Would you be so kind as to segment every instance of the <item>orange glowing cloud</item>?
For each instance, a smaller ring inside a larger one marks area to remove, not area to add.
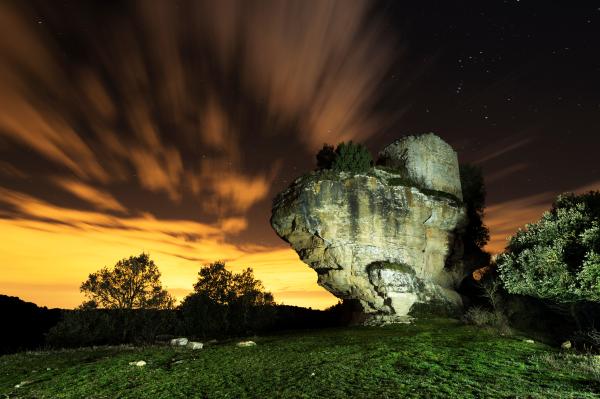
[[[58,186],[85,201],[93,205],[100,210],[110,210],[124,213],[126,210],[124,206],[111,195],[91,186],[78,181],[61,178],[58,178],[54,180]]]
[[[83,300],[77,289],[88,274],[104,266],[112,266],[118,259],[142,252],[149,252],[161,269],[164,284],[179,300],[190,292],[198,271],[202,265],[220,259],[226,260],[229,267],[236,271],[246,267],[253,267],[258,278],[262,279],[266,288],[274,293],[277,301],[289,304],[304,305],[322,308],[334,304],[338,300],[317,285],[315,273],[300,261],[293,250],[255,246],[244,247],[228,243],[225,235],[237,233],[246,227],[245,220],[238,218],[226,219],[212,225],[186,220],[162,220],[147,214],[130,217],[116,217],[96,212],[75,210],[60,207],[21,193],[3,189],[0,193],[0,201],[14,208],[18,216],[8,219],[0,219],[0,233],[4,239],[0,251],[0,259],[11,259],[3,264],[0,280],[0,292],[21,297],[46,306],[75,307]]]

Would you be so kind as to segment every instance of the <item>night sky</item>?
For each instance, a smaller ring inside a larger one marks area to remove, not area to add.
[[[223,258],[234,271],[250,265],[279,302],[317,307],[333,304],[336,299],[316,285],[316,276],[272,230],[269,224],[271,198],[297,177],[315,166],[314,153],[326,142],[333,144],[350,139],[365,143],[375,155],[385,145],[402,135],[435,132],[458,150],[460,161],[479,164],[484,172],[488,194],[486,220],[493,236],[488,250],[501,251],[508,236],[520,226],[537,219],[559,192],[600,189],[600,2],[574,1],[326,1],[171,1],[108,2],[58,1],[2,1],[0,7],[0,292],[21,297],[41,305],[71,307],[82,302],[77,288],[89,273],[129,255],[148,251],[163,272],[163,282],[179,299],[190,291],[200,265]]]

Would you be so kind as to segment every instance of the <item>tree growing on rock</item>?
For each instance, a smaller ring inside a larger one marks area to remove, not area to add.
[[[326,144],[323,147],[316,155],[317,161],[317,169],[322,170],[327,169],[331,169],[337,172],[364,173],[368,172],[373,164],[373,159],[371,154],[367,147],[361,144],[350,141],[339,143],[334,152],[333,146]]]
[[[161,275],[159,269],[146,252],[139,255],[122,259],[111,269],[105,267],[96,272],[89,275],[87,280],[80,286],[80,290],[89,300],[82,305],[82,310],[97,307],[111,309],[167,309],[173,307],[174,300],[171,296],[162,286],[160,279]]]
[[[342,171],[354,173],[364,173],[370,170],[373,163],[372,157],[368,149],[364,145],[350,141],[348,142],[343,142],[338,145],[336,149],[336,157],[332,165],[332,169],[338,172]]]
[[[337,155],[333,146],[328,144],[324,144],[321,150],[317,153],[316,157],[317,161],[317,169],[321,170],[326,169],[331,169]]]
[[[481,169],[475,165],[463,164],[460,167],[460,176],[463,198],[463,202],[466,208],[468,222],[463,236],[464,248],[464,258],[466,263],[472,268],[480,268],[490,264],[490,254],[483,249],[489,240],[489,231],[483,221],[485,205],[486,193],[483,175]]]
[[[569,304],[573,318],[579,325],[575,305],[581,301],[600,302],[600,192],[594,191],[581,195],[562,195],[558,197],[550,211],[545,212],[538,222],[526,225],[526,229],[521,229],[510,239],[506,252],[498,256],[497,263],[502,281],[509,293],[526,295],[561,304]]]

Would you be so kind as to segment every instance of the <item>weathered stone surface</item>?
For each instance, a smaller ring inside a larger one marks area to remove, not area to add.
[[[237,347],[252,347],[258,345],[253,341],[241,341],[236,344]]]
[[[275,198],[271,223],[278,235],[291,244],[304,262],[317,271],[319,284],[340,298],[358,300],[363,310],[373,320],[384,318],[397,321],[405,321],[408,314],[418,308],[435,306],[450,311],[463,305],[455,289],[464,276],[461,258],[462,246],[456,234],[466,223],[465,211],[459,200],[417,188],[397,184],[399,175],[376,169],[365,175],[337,174],[331,171],[314,172],[295,181],[290,187]],[[442,181],[441,177],[431,177],[432,182]],[[451,179],[457,175],[457,170],[450,173]],[[441,186],[437,183],[433,185],[438,191]]]
[[[203,343],[199,342],[195,342],[191,341],[186,344],[187,348],[190,349],[194,350],[203,349]]]
[[[416,182],[422,187],[452,194],[462,200],[462,195],[457,154],[450,145],[433,133],[414,136],[406,136],[385,147],[379,154],[379,164],[396,169],[404,176]]]
[[[171,340],[170,343],[173,346],[185,346],[187,345],[189,341],[187,338],[183,337],[181,338],[176,338]]]

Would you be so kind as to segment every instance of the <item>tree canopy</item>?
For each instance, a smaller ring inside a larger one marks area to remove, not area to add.
[[[171,308],[175,302],[166,290],[162,288],[160,280],[161,275],[157,266],[145,252],[137,256],[132,256],[118,261],[112,269],[103,268],[96,272],[89,275],[87,280],[81,285],[80,289],[89,300],[81,306],[86,307],[97,307],[113,309],[158,309]]]
[[[501,278],[509,293],[527,295],[560,303],[566,303],[580,301],[600,301],[600,192],[596,191],[581,195],[568,194],[559,196],[550,211],[545,212],[538,222],[526,225],[526,229],[520,229],[510,240],[506,252],[498,256],[497,262]]]
[[[490,261],[490,254],[483,250],[489,239],[489,231],[483,222],[486,194],[483,175],[481,169],[475,165],[465,164],[460,164],[460,176],[463,198],[467,213],[468,221],[463,237],[464,245],[464,257],[466,262],[474,268],[479,268],[488,265]]]
[[[243,303],[249,305],[269,305],[274,304],[273,296],[270,292],[266,292],[261,281],[256,279],[251,268],[247,268],[239,273],[234,273],[226,269],[225,261],[217,261],[200,269],[198,276],[198,280],[194,285],[194,289],[195,293],[203,295],[216,303],[226,305],[237,303]]]

